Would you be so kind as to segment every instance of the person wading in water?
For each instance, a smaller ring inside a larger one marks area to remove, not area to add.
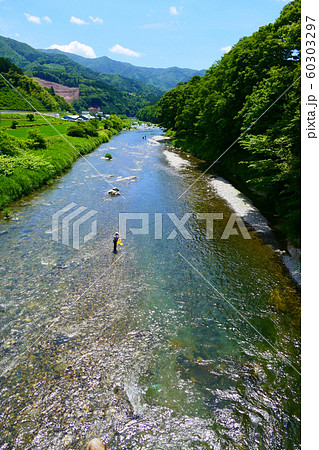
[[[115,253],[117,253],[117,246],[119,238],[119,234],[117,231],[113,237],[114,250],[112,251]]]

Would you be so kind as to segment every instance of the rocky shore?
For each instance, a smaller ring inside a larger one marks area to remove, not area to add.
[[[259,210],[253,206],[251,201],[226,180],[218,176],[211,176],[209,183],[218,196],[222,197],[241,218],[259,234],[261,238],[265,240],[271,246],[281,259],[292,277],[299,287],[301,284],[301,266],[300,261],[301,251],[289,244],[287,245],[287,249],[281,249],[265,217],[263,217]]]

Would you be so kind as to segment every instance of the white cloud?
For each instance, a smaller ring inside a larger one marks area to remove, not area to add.
[[[41,24],[41,21],[40,17],[34,16],[27,13],[24,13],[24,14],[29,22],[31,22],[37,24]]]
[[[98,17],[94,18],[91,16],[89,16],[90,20],[95,23],[99,24],[103,24],[103,19]]]
[[[232,46],[224,46],[226,47],[222,47],[220,50],[226,53],[228,53],[232,48]]]
[[[70,23],[72,23],[78,25],[87,25],[87,23],[83,20],[79,18],[77,18],[73,16],[72,15],[70,19]]]
[[[138,53],[132,50],[125,48],[118,44],[117,44],[110,48],[109,47],[109,51],[113,53],[122,54],[128,56],[136,57],[140,57],[141,55]]]
[[[175,6],[171,6],[169,9],[171,15],[177,16],[175,15],[180,15],[180,10],[179,12]]]
[[[69,44],[65,45],[62,45],[54,44],[49,47],[49,49],[57,49],[64,52],[70,53],[89,58],[96,58],[96,55],[92,47],[89,46],[85,44],[83,44],[77,41],[74,41]]]
[[[48,16],[44,16],[43,19],[44,21],[48,23],[52,23],[52,21]]]

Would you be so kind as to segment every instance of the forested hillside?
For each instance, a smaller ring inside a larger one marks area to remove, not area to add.
[[[7,59],[0,57],[0,72],[22,95],[22,96],[8,85],[4,79],[0,76],[0,109],[17,110],[30,110],[31,108],[30,104],[36,109],[42,111],[65,111],[71,109],[70,105],[61,97],[48,89],[41,86],[27,76],[23,74],[22,70],[13,64]]]
[[[80,98],[74,102],[74,106],[78,111],[91,107],[100,107],[103,112],[120,114],[135,115],[138,109],[155,102],[159,99],[163,92],[153,86],[149,86],[139,81],[134,81],[117,75],[99,74],[88,68],[84,67],[71,59],[64,54],[49,53],[37,50],[26,44],[8,38],[0,37],[0,55],[7,58],[23,70],[25,74],[31,77],[37,77],[45,80],[54,82],[69,87],[78,87],[80,90]]]
[[[113,60],[105,56],[96,58],[86,58],[78,55],[66,53],[68,57],[85,67],[89,68],[98,73],[116,74],[132,80],[142,82],[155,87],[163,91],[166,91],[176,86],[177,82],[183,82],[188,81],[192,76],[197,75],[201,76],[205,74],[204,70],[197,71],[192,69],[175,67],[164,68],[155,68],[135,66],[129,63],[126,63]],[[56,50],[48,50],[48,52],[55,52],[59,54],[60,52]]]
[[[178,145],[198,156],[212,162],[221,157],[212,169],[223,174],[249,193],[259,206],[274,217],[279,217],[278,224],[283,232],[298,241],[300,226],[300,90],[300,0],[296,0],[284,7],[280,16],[275,22],[262,27],[250,37],[244,37],[219,61],[212,65],[204,77],[195,76],[187,83],[182,83],[164,95],[158,105],[160,123],[169,130]]]
[[[137,112],[137,118],[142,121],[150,122],[156,124],[160,123],[159,122],[159,104],[157,103],[155,104],[149,105],[142,108]]]

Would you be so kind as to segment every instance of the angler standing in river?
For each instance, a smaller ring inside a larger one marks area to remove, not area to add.
[[[115,253],[117,253],[117,246],[119,238],[119,234],[117,231],[113,237],[114,250],[112,251]]]

